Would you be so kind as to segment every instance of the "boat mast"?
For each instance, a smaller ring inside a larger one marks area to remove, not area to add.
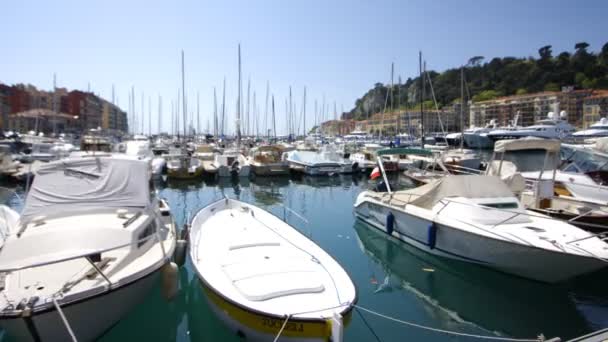
[[[183,123],[183,127],[184,141],[186,136],[187,114],[186,102],[185,85],[185,77],[184,56],[184,52],[182,49],[181,58],[181,64],[182,86],[182,97]]]
[[[267,135],[268,133],[268,138],[269,140],[270,136],[268,132],[268,121],[267,123],[268,115],[268,110],[269,92],[269,82],[267,81],[266,93],[265,102],[265,109],[264,126],[264,130]]]
[[[304,87],[303,104],[303,135],[305,138],[307,134],[306,131],[306,87]]]
[[[225,96],[226,80],[224,76],[223,85],[223,91],[222,108],[221,127],[221,135],[224,135],[225,131],[224,133],[225,114]]]
[[[250,136],[252,131],[251,126],[251,104],[250,99],[251,101],[250,94],[250,79],[248,79],[247,92],[247,106],[246,110],[245,127],[245,134],[246,136]]]
[[[197,135],[200,135],[201,128],[200,125],[200,95],[198,90],[197,93],[197,132],[196,130]]]
[[[162,130],[161,128],[162,122],[161,124],[162,110],[162,97],[159,93],[158,112],[158,128],[157,132],[159,136],[160,135]]]
[[[241,53],[240,44],[238,44],[238,88],[237,111],[236,128],[237,142],[237,147],[240,147],[241,139],[240,121],[241,115],[241,97],[242,93],[241,70]]]
[[[463,113],[464,103],[464,66],[461,66],[461,95],[460,116],[460,127],[461,125],[460,147],[461,151],[463,150],[464,138],[464,117]]]
[[[217,102],[216,89],[214,86],[214,92],[213,90],[214,96],[214,119],[213,124],[214,126],[213,133],[214,131],[213,136],[217,139],[218,134],[218,130],[217,109]]]
[[[148,137],[152,136],[151,135],[152,121],[152,107],[151,98],[149,95],[149,99],[148,124]]]
[[[420,50],[419,53],[419,69],[420,73],[419,77],[420,81],[420,113],[421,135],[421,147],[424,148],[425,139],[424,122],[423,96],[423,90],[424,86],[423,85],[424,83],[422,71],[422,54]]]
[[[272,112],[273,128],[273,132],[275,143],[276,141],[276,124],[275,109],[274,94],[272,97]]]

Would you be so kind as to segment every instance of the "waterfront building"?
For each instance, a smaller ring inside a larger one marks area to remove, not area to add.
[[[539,119],[544,119],[549,112],[556,112],[565,111],[568,115],[568,122],[574,126],[579,127],[583,127],[583,106],[585,99],[593,94],[593,90],[573,90],[572,87],[565,87],[560,91],[547,91],[536,93],[502,97],[490,100],[472,103],[469,110],[469,119],[471,123],[478,127],[482,127],[493,119],[500,125],[507,125],[512,123],[516,115],[519,114],[517,124],[521,126],[529,126],[535,124]]]
[[[101,98],[93,93],[77,90],[69,91],[64,88],[55,88],[53,92],[40,90],[33,86],[20,84],[10,86],[0,83],[0,127],[5,130],[12,130],[22,132],[33,130],[47,134],[54,132],[80,132],[84,130],[101,128],[118,132],[128,132],[127,114],[117,106]]]
[[[593,124],[597,122],[602,118],[608,117],[608,90],[603,90],[601,91],[596,91],[593,95],[588,97],[584,99],[583,106],[583,110],[584,114],[583,119],[583,128],[589,128]]]

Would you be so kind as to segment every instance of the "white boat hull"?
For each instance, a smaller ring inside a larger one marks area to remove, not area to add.
[[[391,235],[396,238],[415,247],[434,255],[474,263],[526,278],[552,283],[563,281],[583,274],[592,272],[606,266],[606,262],[592,258],[550,251],[543,249],[494,239],[455,228],[420,217],[374,203],[362,202],[355,207],[355,213],[358,218],[378,229],[388,233],[387,226],[387,217],[390,211],[394,216],[394,223]],[[434,247],[429,237],[429,226],[435,225],[436,231]]]
[[[159,278],[160,269],[131,283],[106,293],[100,294],[73,304],[64,304],[62,310],[68,321],[78,341],[93,341],[109,329],[134,307],[145,299]],[[7,331],[12,338],[19,341],[36,341],[35,334],[43,341],[70,341],[71,337],[57,311],[53,309],[48,311],[34,314],[27,320],[21,317],[0,319],[0,326]]]

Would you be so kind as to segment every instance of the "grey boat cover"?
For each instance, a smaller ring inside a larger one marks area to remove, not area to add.
[[[411,190],[398,191],[393,193],[393,197],[399,201],[404,202],[428,209],[432,209],[434,205],[445,198],[452,197],[479,198],[515,197],[513,193],[505,183],[500,178],[495,176],[473,175],[452,175]]]
[[[49,217],[62,212],[80,212],[95,208],[144,208],[150,203],[150,194],[147,175],[149,166],[147,162],[131,159],[105,158],[91,158],[65,159],[43,165],[37,172],[30,190],[29,190],[21,216],[21,223],[27,223],[33,218],[41,215]]]

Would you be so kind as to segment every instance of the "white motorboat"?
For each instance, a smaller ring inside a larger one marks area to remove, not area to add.
[[[166,202],[151,197],[147,177],[142,177],[148,170],[148,163],[128,158],[82,158],[57,161],[41,166],[34,179],[19,220],[10,230],[0,251],[0,268],[2,283],[0,302],[0,326],[18,341],[64,341],[73,340],[88,341],[96,339],[145,298],[160,276],[177,277],[175,264],[169,266],[176,244],[175,227]]]
[[[266,145],[251,149],[250,152],[250,162],[253,173],[257,176],[287,175],[290,171],[289,164],[284,157],[284,152],[280,145]]]
[[[357,298],[354,284],[343,268],[328,254],[312,241],[292,227],[273,215],[255,206],[235,200],[226,198],[213,203],[199,211],[193,219],[190,230],[190,255],[194,268],[212,309],[218,317],[234,331],[249,341],[273,341],[280,333],[280,341],[341,341],[340,327],[348,321]]]
[[[243,154],[240,150],[236,149],[227,149],[221,154],[215,154],[213,165],[217,170],[217,174],[221,177],[229,177],[233,176],[242,177],[249,177],[251,170],[251,166],[249,161]]]
[[[329,151],[320,152],[295,150],[287,153],[286,159],[288,162],[291,169],[308,175],[321,176],[342,174],[354,172],[353,165],[354,163],[347,159],[341,158],[337,153]]]
[[[160,176],[165,168],[166,166],[166,159],[160,156],[155,156],[152,150],[150,141],[145,136],[135,135],[132,140],[128,140],[123,142],[118,145],[118,151],[137,159],[142,160],[150,164],[151,172],[151,176]]]
[[[213,175],[217,173],[217,169],[214,164],[215,156],[220,153],[215,146],[206,144],[208,145],[201,145],[196,148],[192,156],[201,161],[205,173],[211,174]]]
[[[502,140],[496,143],[493,157],[485,173],[501,177],[520,198],[524,205],[532,210],[557,218],[565,220],[574,225],[592,231],[605,231],[608,227],[608,187],[602,184],[602,177],[606,177],[606,171],[600,169],[586,173],[581,170],[577,163],[581,160],[581,165],[589,166],[595,163],[584,157],[577,156],[577,152],[570,152],[571,147],[566,151],[565,162],[560,162],[560,141],[544,139]],[[532,169],[522,161],[521,154],[535,150],[544,150],[544,156],[538,157],[539,161]],[[527,168],[523,169],[524,164]]]
[[[184,147],[176,146],[169,149],[170,153],[164,157],[167,159],[167,177],[170,179],[193,179],[202,176],[204,169],[202,163],[199,159],[190,156]]]
[[[537,124],[530,126],[514,129],[497,129],[487,133],[487,136],[494,141],[509,139],[517,139],[527,137],[533,137],[549,139],[561,139],[566,137],[575,132],[575,128],[566,121],[567,115],[566,111],[561,111],[558,118],[554,112],[549,112],[546,119],[539,120]]]
[[[374,169],[377,165],[376,152],[383,148],[380,144],[370,143],[366,143],[360,151],[355,153],[351,153],[349,158],[354,164],[356,163],[358,169],[368,172]]]
[[[493,176],[471,175],[445,177],[415,189],[392,192],[365,191],[360,194],[355,203],[355,213],[358,218],[388,234],[431,254],[477,264],[526,278],[547,282],[557,282],[595,271],[608,266],[608,243],[595,236],[567,223],[534,213],[530,215],[519,200],[501,179]]]

